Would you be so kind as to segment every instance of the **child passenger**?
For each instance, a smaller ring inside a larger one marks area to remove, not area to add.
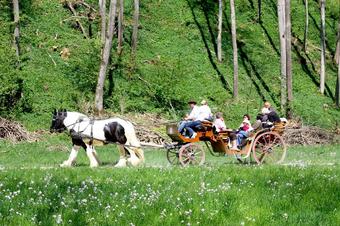
[[[249,136],[249,132],[253,130],[253,129],[250,122],[250,116],[247,114],[246,113],[243,117],[243,120],[239,128],[239,132],[237,134],[237,140],[238,146],[242,146],[242,141]]]
[[[215,118],[214,125],[215,127],[217,132],[223,131],[226,130],[226,125],[224,121],[223,114],[222,112],[217,112],[215,116],[216,120]]]

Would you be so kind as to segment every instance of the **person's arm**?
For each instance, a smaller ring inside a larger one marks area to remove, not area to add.
[[[195,106],[192,110],[189,115],[186,119],[187,120],[195,120],[196,119],[199,112],[198,113],[199,110],[197,106]]]

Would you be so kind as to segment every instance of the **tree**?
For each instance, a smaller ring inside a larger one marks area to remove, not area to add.
[[[14,39],[13,43],[16,51],[16,56],[19,57],[20,55],[20,51],[19,40],[20,36],[19,21],[19,1],[17,0],[13,0],[13,8],[14,22],[15,26],[14,31]]]
[[[117,51],[119,55],[122,53],[123,34],[123,23],[124,7],[124,0],[119,0],[119,7],[118,24],[118,42]]]
[[[337,108],[340,108],[340,19],[339,17],[338,27],[337,44],[337,49],[335,58],[338,65],[338,71],[336,87],[336,102]]]
[[[231,29],[232,34],[233,52],[233,67],[234,71],[233,88],[233,97],[236,98],[238,97],[238,54],[237,43],[236,24],[236,20],[235,9],[234,0],[230,0],[231,19],[231,23],[232,31]]]
[[[134,59],[136,54],[137,48],[138,35],[139,17],[139,0],[134,0],[134,17],[132,37],[132,55]]]
[[[106,73],[111,51],[113,35],[114,35],[114,31],[116,12],[116,6],[117,0],[111,0],[110,3],[109,14],[109,18],[106,35],[105,36],[105,40],[104,47],[102,52],[101,63],[98,78],[95,97],[95,109],[98,114],[101,114],[103,111],[103,91]]]
[[[281,71],[280,69],[281,77],[281,111],[285,113],[287,101],[287,89],[286,68],[286,50],[285,29],[285,0],[278,0],[277,10],[278,14],[279,33],[280,41],[280,53]]]
[[[103,49],[105,43],[106,29],[106,0],[99,0],[99,12],[101,19],[101,43]]]
[[[304,0],[305,6],[305,24],[304,37],[303,42],[304,50],[305,54],[307,50],[307,37],[308,33],[309,19],[308,4],[308,0]]]
[[[337,41],[336,49],[334,57],[334,61],[337,62],[339,62],[340,58],[340,18],[339,16],[338,26]]]
[[[222,11],[223,5],[222,0],[219,0],[219,5],[218,22],[218,28],[217,45],[217,53],[218,61],[221,62],[222,60],[222,50],[221,46],[222,36],[221,38],[222,34]]]
[[[320,32],[321,40],[321,59],[320,76],[320,90],[321,94],[324,94],[325,84],[325,0],[320,0],[321,16],[321,28]]]
[[[290,118],[292,117],[291,107],[291,103],[293,99],[292,86],[292,69],[291,48],[291,13],[290,0],[285,0],[285,34],[286,62],[286,69],[287,89],[287,117]]]

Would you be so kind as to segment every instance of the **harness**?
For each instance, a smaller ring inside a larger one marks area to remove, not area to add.
[[[88,138],[90,139],[89,145],[92,146],[93,144],[93,139],[94,141],[93,134],[93,130],[94,120],[92,117],[89,121],[89,122],[84,129],[80,130],[80,123],[83,122],[84,119],[83,118],[79,118],[73,123],[69,125],[65,125],[66,128],[71,131],[71,130],[75,131],[76,134],[81,138]],[[82,134],[90,125],[90,135],[89,137],[86,135]],[[78,124],[78,128],[76,131],[75,128],[76,124]],[[71,136],[72,138],[72,134],[70,134]],[[72,125],[72,129],[71,127]]]
[[[89,144],[93,149],[93,143],[94,139],[93,134],[93,127],[95,119],[93,118],[89,118],[89,122],[88,123],[84,129],[80,130],[80,123],[83,122],[84,118],[80,118],[75,121],[75,122],[65,126],[70,132],[69,136],[70,135],[72,137],[71,131],[73,130],[76,134],[78,136],[83,139],[83,138],[87,138],[90,139]],[[91,136],[85,135],[83,133],[90,125],[90,135]],[[115,142],[108,142],[104,140],[98,140],[106,144],[112,143],[115,144],[119,144],[121,143]],[[137,146],[124,144],[125,147],[140,148]],[[78,128],[76,131],[75,129],[77,122],[78,124]]]

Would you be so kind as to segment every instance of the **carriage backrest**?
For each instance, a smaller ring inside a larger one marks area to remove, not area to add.
[[[177,123],[171,123],[166,125],[166,132],[169,137],[174,141],[182,141],[182,139],[180,137],[180,133],[178,131],[178,127]]]
[[[281,133],[282,135],[284,131],[286,126],[286,121],[282,121],[280,122],[274,123],[272,131],[276,132],[281,135]]]

